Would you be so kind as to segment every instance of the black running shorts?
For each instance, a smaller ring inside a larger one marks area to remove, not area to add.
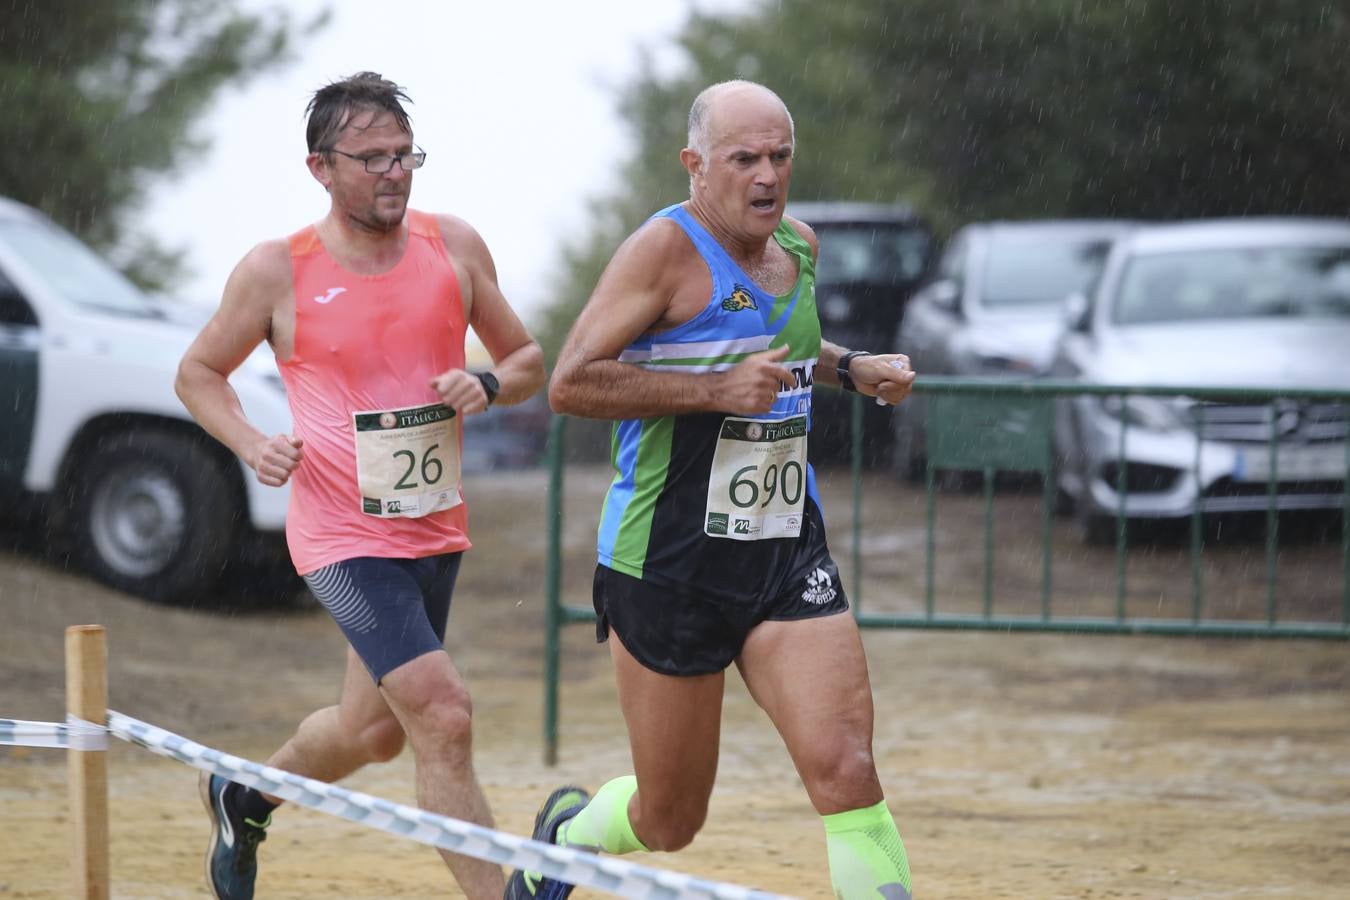
[[[779,594],[771,597],[745,596],[743,600],[715,600],[679,587],[656,585],[598,564],[593,582],[593,604],[597,615],[596,640],[604,643],[612,627],[629,653],[647,668],[667,675],[695,675],[721,672],[737,658],[750,631],[761,622],[806,619],[846,612],[850,608],[835,563],[827,556]]]

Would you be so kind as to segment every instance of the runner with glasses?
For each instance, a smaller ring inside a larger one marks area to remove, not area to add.
[[[395,155],[381,154],[361,156],[344,152],[332,147],[325,148],[320,152],[335,153],[362,163],[366,172],[370,174],[384,175],[390,172],[396,162],[406,173],[421,167],[425,163],[426,153],[418,148],[416,152],[408,152]]]
[[[292,485],[286,532],[294,565],[348,639],[347,667],[338,704],[313,712],[267,763],[290,772],[332,783],[370,762],[389,760],[412,744],[419,807],[491,828],[493,821],[471,761],[471,706],[466,684],[442,646],[461,553],[470,547],[460,481],[461,421],[494,403],[519,404],[545,383],[542,353],[498,288],[492,255],[473,227],[453,216],[409,209],[412,174],[427,157],[413,142],[404,89],[374,73],[364,72],[319,89],[308,106],[308,170],[330,195],[330,210],[320,221],[284,238],[259,243],[237,266],[226,285],[220,307],[185,354],[176,380],[179,397],[202,426],[241,457],[264,485]],[[218,900],[248,900],[254,896],[257,850],[279,799],[214,776],[203,776],[202,793],[212,824],[207,864],[209,886]],[[250,424],[226,379],[264,339],[274,353],[290,400],[294,433],[266,435]],[[464,895],[475,900],[502,896],[504,874],[496,864],[441,851]],[[465,370],[465,335],[470,326],[494,360],[491,372]],[[241,647],[240,663],[256,666],[281,662],[257,658]]]

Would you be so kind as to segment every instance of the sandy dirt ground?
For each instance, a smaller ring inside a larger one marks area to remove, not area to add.
[[[865,635],[877,712],[875,751],[888,802],[908,846],[918,898],[1350,898],[1350,654],[1345,643],[1019,634],[871,631]],[[66,625],[98,622],[108,628],[111,707],[234,754],[263,760],[307,711],[333,701],[345,645],[324,613],[301,596],[283,608],[257,609],[243,580],[191,608],[158,606],[112,592],[67,572],[22,530],[10,529],[0,549],[0,716],[51,721],[63,719],[62,641]],[[468,488],[476,547],[465,561],[446,643],[475,695],[477,768],[501,829],[527,835],[539,800],[560,782],[597,785],[629,768],[606,654],[582,624],[564,631],[560,764],[542,764],[543,585],[545,557],[543,472],[477,477]],[[729,676],[720,771],[707,827],[689,849],[643,862],[804,898],[830,897],[822,829],[774,732],[734,674]],[[119,898],[203,897],[202,854],[208,830],[192,769],[116,740],[110,752],[112,895]],[[261,853],[260,898],[458,897],[433,850],[318,813],[290,807],[279,814]],[[0,900],[70,896],[65,760],[54,750],[0,747]],[[922,502],[878,474],[867,486],[864,601],[867,609],[913,609],[922,603]],[[1309,540],[1280,552],[1281,594],[1306,613],[1336,617],[1341,594],[1339,541]],[[954,602],[978,602],[978,498],[958,497],[940,511],[939,571]],[[1257,540],[1217,549],[1203,570],[1210,602],[1225,610],[1252,613],[1263,604],[1264,546]],[[998,603],[1012,610],[1036,603],[1040,557],[1009,539],[1037,521],[1022,497],[1000,498]],[[570,482],[565,546],[568,601],[585,603],[601,475],[590,471]],[[1112,555],[1083,550],[1058,523],[1056,539],[1057,591],[1094,609],[1114,597]],[[1186,601],[1190,575],[1184,548],[1145,549],[1130,566],[1129,602],[1160,609]],[[412,763],[408,756],[359,773],[346,784],[398,802],[412,802]],[[846,482],[824,478],[836,552],[847,571]]]

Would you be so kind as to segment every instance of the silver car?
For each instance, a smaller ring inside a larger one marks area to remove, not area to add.
[[[959,229],[946,248],[932,278],[910,300],[896,338],[896,349],[909,355],[916,371],[923,375],[1025,378],[1045,372],[1062,322],[1061,306],[1068,295],[1084,289],[1098,274],[1113,240],[1131,226],[1126,222],[1106,220],[1051,220],[1041,221],[975,223]],[[926,458],[927,402],[921,393],[912,396],[895,410],[893,461],[900,472],[918,478]]]
[[[1097,384],[1164,387],[1300,389],[1321,388],[1350,393],[1350,224],[1332,220],[1248,219],[1200,222],[1140,228],[1115,243],[1095,291],[1069,300],[1066,329],[1058,342],[1050,374]],[[1089,540],[1108,540],[1119,504],[1127,517],[1161,519],[1190,516],[1198,503],[1202,513],[1267,510],[1273,434],[1279,509],[1341,508],[1347,471],[1346,434],[1349,397],[1308,398],[1136,395],[1128,394],[1070,398],[1058,403],[1055,424],[1058,487],[1077,509]]]

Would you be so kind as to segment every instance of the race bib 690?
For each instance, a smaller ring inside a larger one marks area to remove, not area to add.
[[[807,418],[803,415],[774,420],[727,417],[722,421],[710,474],[705,520],[705,535],[736,540],[756,540],[799,536],[801,531],[806,483]]]

